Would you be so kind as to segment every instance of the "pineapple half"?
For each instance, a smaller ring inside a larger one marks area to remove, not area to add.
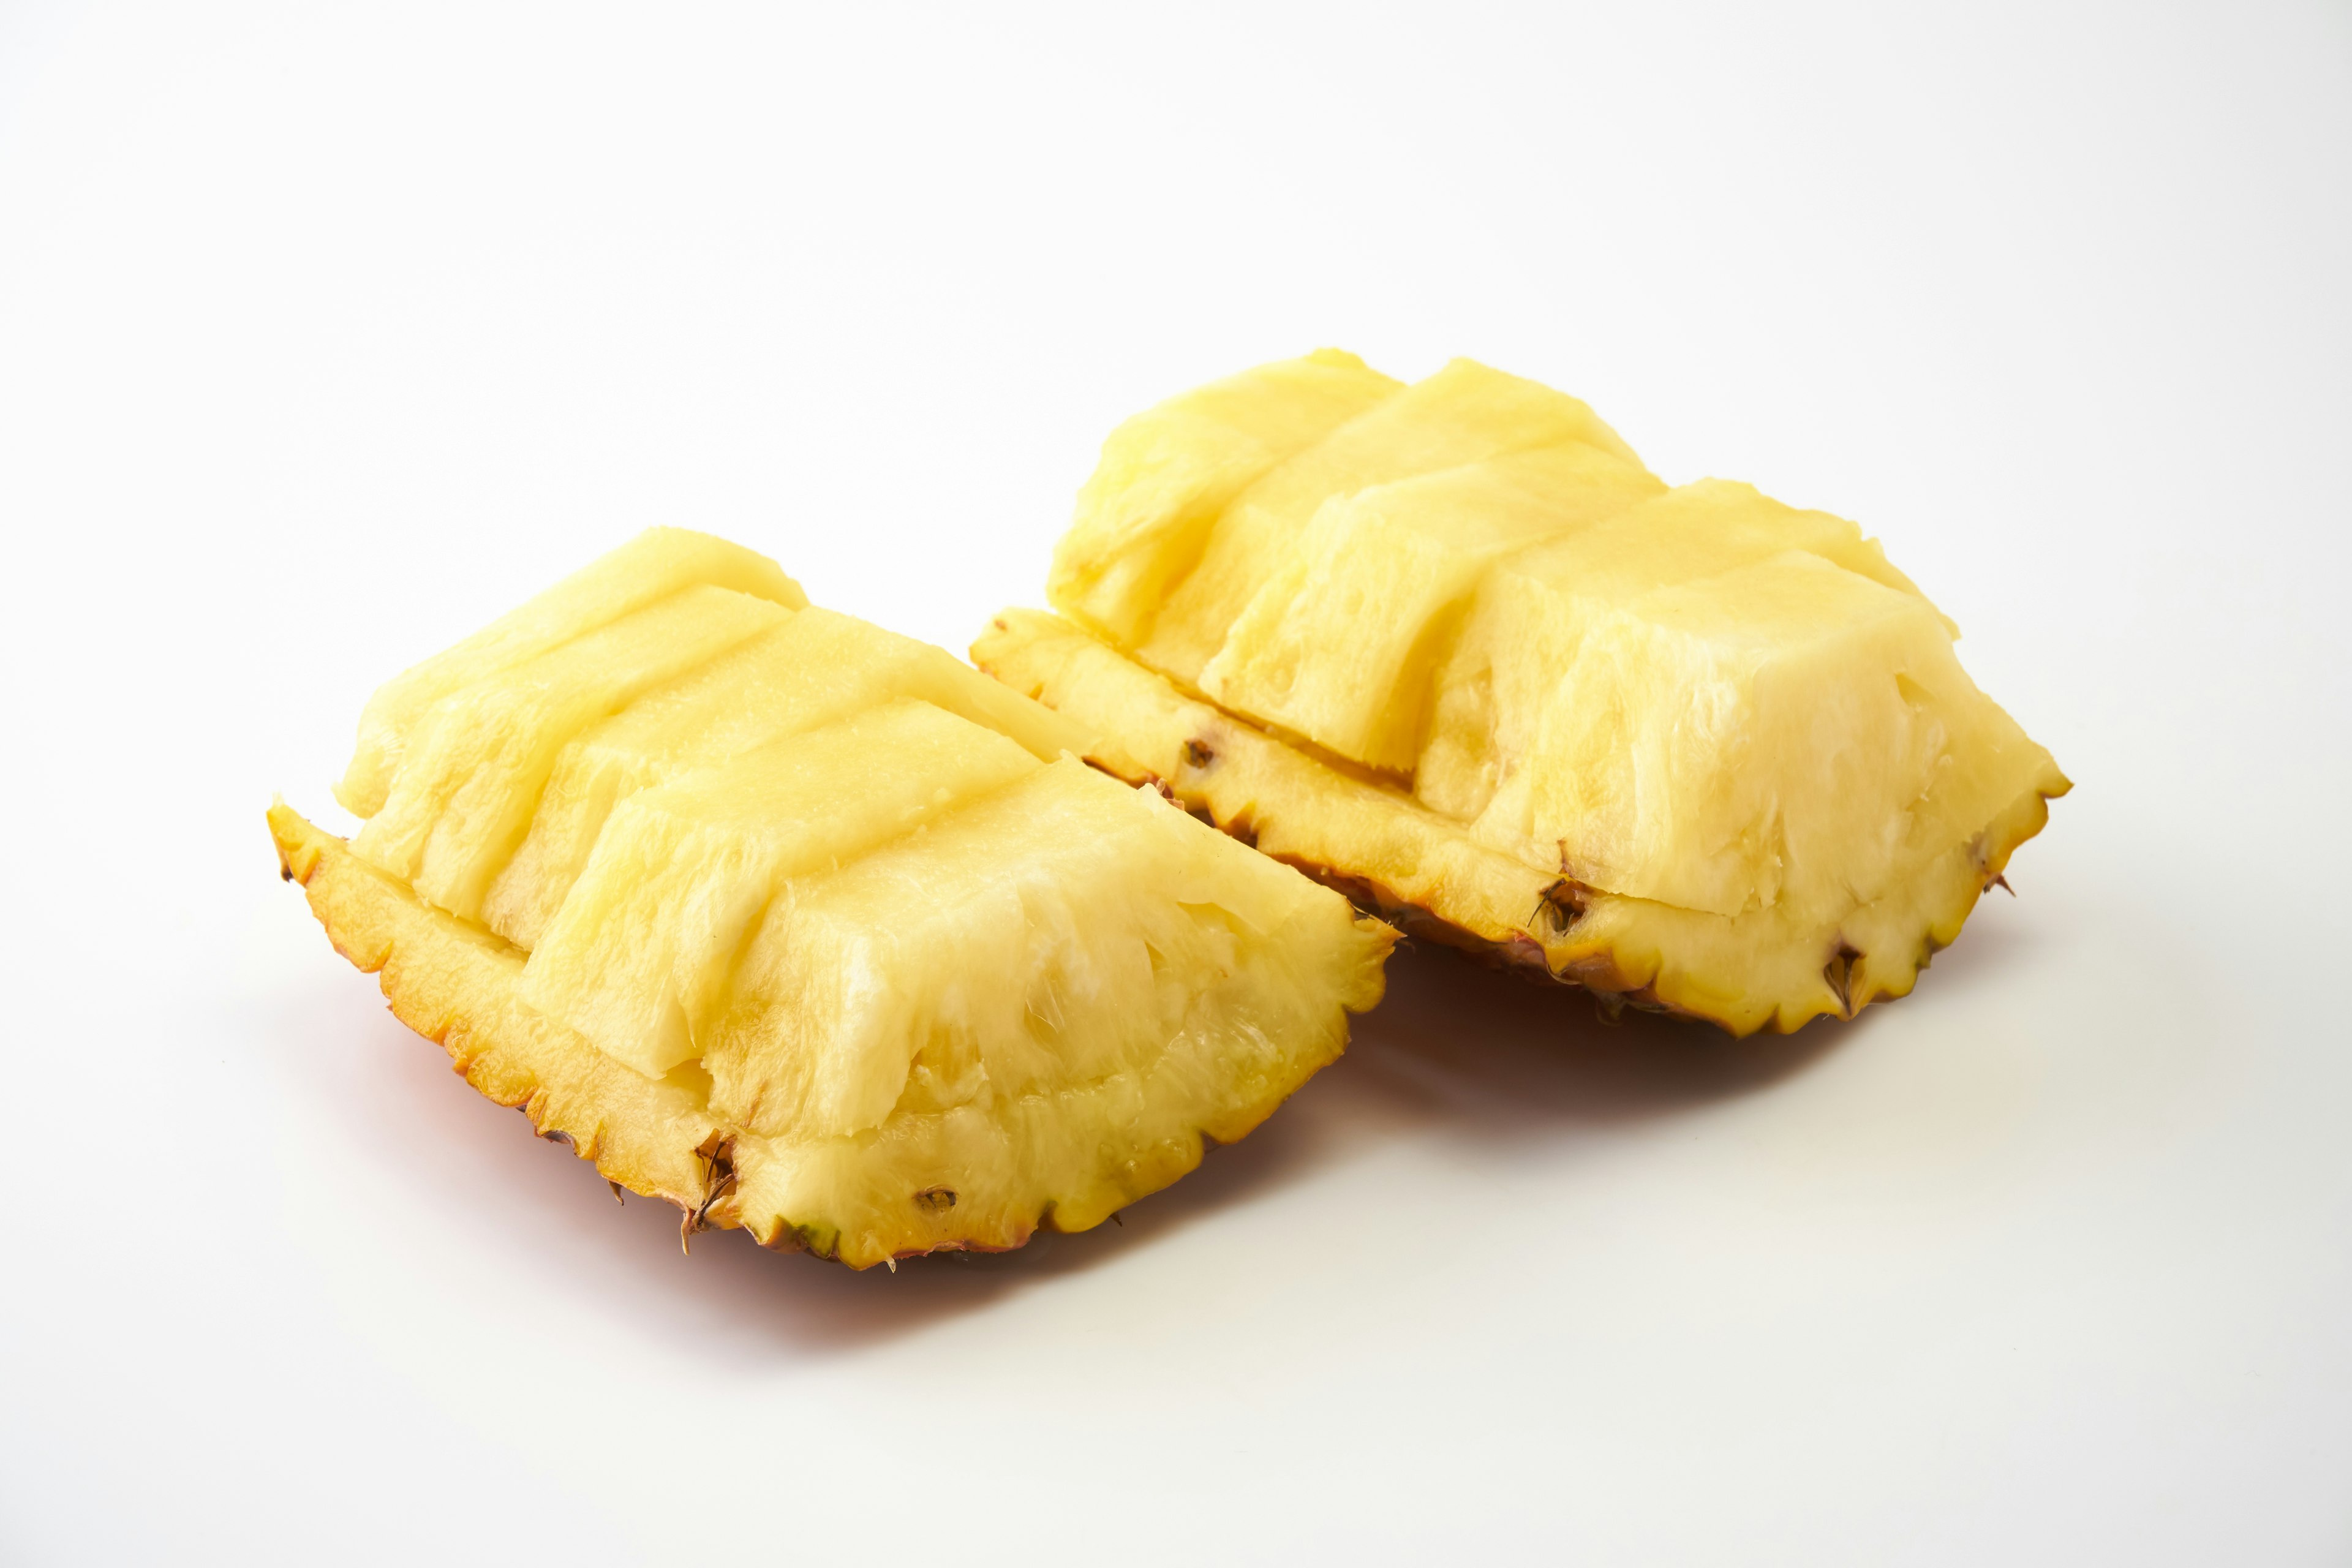
[[[1852,522],[1716,479],[1669,489],[1581,401],[1464,359],[1410,386],[1329,350],[1252,370],[1160,405],[1114,432],[1054,558],[1047,595],[1061,615],[1008,610],[973,645],[976,663],[1092,731],[1097,763],[1130,781],[1159,780],[1192,809],[1421,932],[1627,1003],[1710,1019],[1738,1034],[1801,1025],[1906,993],[2069,782],[1957,662],[1954,627]]]
[[[933,1250],[1017,1247],[1041,1225],[1080,1231],[1192,1169],[1204,1144],[1243,1137],[1346,1044],[1346,1014],[1375,1004],[1394,932],[1329,890],[1079,761],[1080,729],[933,647],[814,606],[770,561],[708,535],[657,528],[377,692],[338,795],[367,822],[347,844],[278,803],[268,815],[280,858],[341,952],[381,981],[395,1015],[446,1048],[470,1083],[570,1143],[616,1184],[680,1205],[688,1230],[719,1225],[861,1267]]]

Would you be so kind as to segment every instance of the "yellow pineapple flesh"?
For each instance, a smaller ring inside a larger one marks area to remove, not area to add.
[[[1197,564],[1173,583],[1136,643],[1151,665],[1195,681],[1260,589],[1297,556],[1300,535],[1326,502],[1382,483],[1562,445],[1593,447],[1639,467],[1633,451],[1580,400],[1464,359],[1423,381],[1396,392],[1259,476],[1218,512],[1208,528]]]
[[[528,660],[691,585],[704,584],[730,589],[794,609],[806,605],[804,594],[772,561],[726,541],[690,531],[656,528],[380,689],[366,705],[353,757],[335,792],[339,802],[356,816],[370,817],[381,811],[411,736],[435,702],[481,679]]]
[[[1459,360],[1372,407],[1250,481],[1205,528],[1201,559],[1129,633],[1032,612],[1006,612],[973,646],[976,662],[1092,731],[1097,761],[1128,778],[1161,780],[1195,810],[1430,933],[1626,1001],[1710,1018],[1735,1031],[1783,1028],[1906,993],[2068,781],[1958,665],[1952,625],[1853,523],[1715,479],[1669,489],[1580,402]],[[1097,546],[1074,527],[1048,585],[1112,567],[1072,559]],[[1081,509],[1145,510],[1097,475]]]
[[[384,768],[379,814],[347,845],[279,805],[270,815],[281,860],[342,952],[382,976],[396,1014],[438,1041],[483,1092],[524,1109],[625,1186],[680,1204],[691,1226],[727,1226],[862,1267],[929,1250],[1018,1247],[1040,1225],[1083,1230],[1194,1166],[1204,1142],[1243,1136],[1346,1044],[1346,1015],[1374,1004],[1392,931],[1163,801],[1080,763],[1070,722],[934,649],[856,621],[696,575],[736,548],[671,529],[624,548],[499,624],[540,628],[449,676],[449,655],[388,686],[432,696],[372,703],[361,747]],[[787,580],[771,565],[735,579],[770,588]],[[668,591],[633,597],[616,585],[643,577]]]

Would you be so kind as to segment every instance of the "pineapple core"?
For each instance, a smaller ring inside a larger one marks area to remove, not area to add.
[[[522,1106],[623,1184],[679,1202],[694,1225],[730,1225],[861,1266],[929,1249],[1018,1246],[1040,1224],[1083,1229],[1196,1164],[1204,1139],[1241,1137],[1345,1045],[1347,1015],[1376,1002],[1391,931],[1297,871],[1256,854],[1164,801],[1086,766],[1079,727],[930,647],[812,606],[772,563],[705,535],[656,529],[380,691],[341,794],[370,818],[347,847],[280,807],[271,815],[282,858],[343,951],[383,974],[396,1012],[446,1045],[484,1092]]]
[[[1048,596],[1067,618],[1010,611],[974,645],[978,663],[1089,727],[1105,766],[1167,780],[1184,802],[1438,934],[1631,1001],[1712,1018],[1737,1031],[1782,1027],[1903,993],[2068,784],[2046,752],[1974,686],[1953,653],[1954,627],[1852,522],[1716,479],[1669,489],[1580,401],[1464,360],[1406,387],[1330,350],[1246,373],[1162,404],[1114,432],[1055,558]]]

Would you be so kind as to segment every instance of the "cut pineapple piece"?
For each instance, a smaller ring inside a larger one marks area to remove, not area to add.
[[[1017,697],[940,649],[845,616],[814,607],[578,735],[560,755],[521,846],[488,890],[481,917],[491,929],[525,948],[535,947],[578,878],[614,808],[640,789],[719,763],[783,736],[810,730],[898,697],[917,698],[1011,737],[1042,761],[1085,749],[1085,732],[1068,720]]]
[[[1052,573],[1054,601],[1102,635],[1131,641],[1143,636],[1171,584],[1194,569],[1209,529],[1232,499],[1265,473],[1400,389],[1399,384],[1339,351],[1325,350],[1294,360],[1265,365],[1181,395],[1126,422],[1106,441],[1096,474],[1079,499],[1076,519],[1055,552]]]
[[[1295,557],[1300,535],[1325,501],[1382,484],[1514,454],[1573,443],[1592,446],[1639,468],[1633,451],[1582,402],[1465,359],[1382,401],[1263,474],[1212,520],[1197,565],[1170,584],[1147,633],[1132,640],[1147,662],[1188,682],[1197,681],[1257,592]]]
[[[1456,819],[1475,819],[1486,809],[1509,760],[1535,750],[1538,731],[1562,700],[1561,684],[1590,620],[1654,589],[1737,569],[1790,550],[1803,550],[1926,603],[1910,581],[1888,563],[1880,547],[1846,519],[1785,507],[1743,484],[1710,479],[1675,489],[1600,522],[1511,554],[1481,578],[1457,636],[1428,677],[1436,690],[1412,785],[1423,802]]]
[[[751,929],[785,880],[852,859],[970,799],[1043,765],[1014,741],[919,701],[903,700],[782,741],[635,795],[614,812],[524,972],[524,997],[621,1060],[656,1077],[699,1055]]]
[[[355,754],[335,793],[340,803],[359,817],[379,813],[416,726],[438,700],[487,676],[532,658],[690,585],[704,584],[735,590],[794,609],[807,603],[800,588],[769,559],[713,536],[675,528],[654,528],[432,659],[409,670],[379,689],[363,710]]]
[[[1081,730],[942,653],[846,618],[692,583],[506,663],[484,662],[410,718],[378,816],[349,847],[278,805],[270,815],[280,857],[341,950],[383,978],[396,1014],[446,1046],[471,1082],[572,1142],[613,1180],[685,1207],[688,1225],[743,1226],[767,1245],[809,1248],[859,1267],[933,1249],[1017,1247],[1041,1224],[1082,1230],[1193,1167],[1207,1139],[1238,1139],[1345,1046],[1346,1015],[1374,1004],[1392,931],[1162,801],[1094,773],[1067,752]],[[612,560],[644,559],[641,543],[572,580],[604,581]]]
[[[1327,501],[1318,510],[1292,562],[1260,589],[1200,678],[1203,692],[1236,711],[1303,736],[1331,752],[1376,769],[1410,774],[1421,749],[1433,668],[1457,613],[1490,563],[1517,550],[1580,529],[1660,492],[1665,487],[1644,469],[1596,447],[1574,442],[1381,485]]]
[[[713,1110],[766,1135],[851,1136],[877,1128],[911,1093],[939,1113],[1145,1073],[1171,1047],[1199,1057],[1188,1070],[1213,1079],[1240,1070],[1257,1040],[1327,1037],[1323,1054],[1337,1055],[1339,1016],[1315,975],[1349,969],[1360,936],[1301,875],[1255,857],[1229,862],[1211,851],[1230,843],[1181,811],[1066,760],[1034,771],[915,837],[791,889],[775,901],[746,953],[730,1013],[702,1060],[713,1079]]]
[[[1481,840],[1510,851],[1533,843],[1555,847],[1582,882],[1609,891],[1733,916],[1790,898],[1868,902],[1901,872],[1911,812],[1927,801],[1972,832],[2038,782],[2048,760],[1980,697],[1959,665],[1931,606],[1799,551],[1731,571],[1650,591],[1586,627],[1531,747],[1472,830]],[[1987,727],[1995,715],[2011,734],[2006,766],[1983,770],[1958,799],[1947,774],[1962,726]]]
[[[354,849],[381,868],[408,880],[434,902],[465,918],[478,916],[485,889],[518,847],[562,747],[583,728],[782,620],[790,613],[765,600],[716,587],[692,586],[505,671],[454,690],[428,710],[394,779],[385,805],[354,840]]]
[[[1781,1028],[1903,993],[2068,784],[2048,755],[1972,684],[1952,653],[1952,626],[1851,521],[1786,507],[1743,485],[1710,480],[1665,492],[1580,403],[1459,361],[1268,469],[1213,521],[1199,566],[1171,587],[1149,635],[1098,641],[1053,616],[1008,611],[972,649],[982,666],[1097,731],[1096,760],[1124,777],[1162,779],[1185,804],[1406,921],[1612,996],[1714,1019],[1735,1030]]]

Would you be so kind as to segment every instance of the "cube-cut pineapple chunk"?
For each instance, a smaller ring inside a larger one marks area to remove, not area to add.
[[[810,608],[574,736],[560,753],[525,837],[486,896],[483,919],[493,930],[524,948],[535,947],[588,861],[612,811],[639,790],[709,767],[781,738],[816,728],[897,698],[917,698],[1011,737],[1041,761],[1083,748],[1084,732],[1071,721],[1016,696],[939,648],[821,608]]]
[[[1313,445],[1400,387],[1350,354],[1329,350],[1260,367],[1182,395],[1124,424],[1106,445],[1096,476],[1079,498],[1076,519],[1055,558],[1054,602],[1102,635],[1130,642],[1142,637],[1169,587],[1196,567],[1210,528],[1235,496],[1274,467]]]
[[[1639,467],[1633,453],[1585,404],[1549,388],[1459,359],[1436,374],[1389,396],[1259,476],[1210,521],[1197,564],[1170,585],[1145,634],[1135,639],[1150,664],[1195,682],[1259,590],[1297,557],[1299,537],[1325,502],[1378,485],[1538,449],[1573,444],[1590,446]]]
[[[336,791],[338,800],[357,816],[372,816],[381,810],[412,732],[434,703],[467,685],[517,665],[697,584],[727,588],[795,609],[806,604],[804,594],[772,561],[723,540],[686,530],[656,527],[450,648],[388,682],[366,704],[354,756]]]
[[[771,907],[745,952],[729,1010],[702,1061],[711,1075],[713,1109],[770,1136],[856,1136],[880,1127],[909,1094],[933,1114],[1143,1076],[1171,1052],[1205,1083],[1248,1081],[1267,1068],[1261,1042],[1324,1038],[1339,1021],[1329,984],[1313,977],[1352,969],[1363,939],[1306,878],[1261,857],[1228,859],[1215,832],[1174,807],[1065,758],[833,874],[807,879]]]
[[[562,748],[580,730],[784,619],[790,613],[765,600],[705,584],[685,589],[499,674],[456,689],[428,708],[413,731],[385,802],[354,840],[357,851],[390,874],[408,879],[427,900],[465,918],[478,916],[484,890],[521,842],[538,799]]]
[[[1290,562],[1260,588],[1200,678],[1202,690],[1233,710],[1304,736],[1328,751],[1384,771],[1409,774],[1420,752],[1436,655],[1467,599],[1491,563],[1538,542],[1575,531],[1664,489],[1636,464],[1583,443],[1570,443],[1375,486],[1324,502]]]
[[[270,814],[282,860],[343,952],[383,975],[395,1012],[448,1047],[472,1082],[569,1139],[615,1182],[680,1203],[689,1217],[863,1266],[930,1249],[1017,1247],[1041,1224],[1081,1230],[1192,1168],[1206,1139],[1239,1138],[1345,1045],[1347,1014],[1373,1005],[1392,931],[1306,878],[1076,759],[1079,728],[941,652],[845,617],[788,604],[773,565],[702,536],[662,530],[610,556],[482,636],[394,682],[370,710],[352,777],[381,770],[380,810],[348,847],[279,806]],[[708,581],[715,560],[764,595]]]
[[[1852,522],[1713,479],[1668,490],[1582,403],[1459,360],[1266,468],[1203,524],[1199,560],[1129,631],[1086,620],[1058,595],[1063,582],[1117,575],[1116,541],[1074,528],[1056,556],[1055,603],[1096,635],[1029,612],[1008,612],[973,647],[979,664],[1092,730],[1097,760],[1127,776],[1163,779],[1185,803],[1410,922],[1622,1000],[1710,1017],[1735,1030],[1782,1028],[1904,993],[2068,784],[2045,752],[1972,684],[1952,651],[1953,626]],[[1108,463],[1086,490],[1087,510],[1147,515],[1156,499],[1122,490]]]
[[[929,820],[1043,765],[1013,740],[920,701],[904,699],[781,741],[633,796],[609,816],[587,864],[524,968],[524,997],[628,1065],[656,1076],[701,1055],[734,978],[736,955],[781,889],[919,829]]]
[[[1534,744],[1473,827],[1480,839],[1509,851],[1544,832],[1589,884],[1610,891],[1729,916],[1827,888],[1866,902],[1898,874],[1909,812],[1935,791],[1958,724],[1977,722],[1981,704],[1930,606],[1799,551],[1724,573],[1650,591],[1588,623],[1558,686],[1574,698],[1550,705]],[[2033,782],[2032,758],[2000,782],[1997,795],[1948,803],[1975,829]]]

